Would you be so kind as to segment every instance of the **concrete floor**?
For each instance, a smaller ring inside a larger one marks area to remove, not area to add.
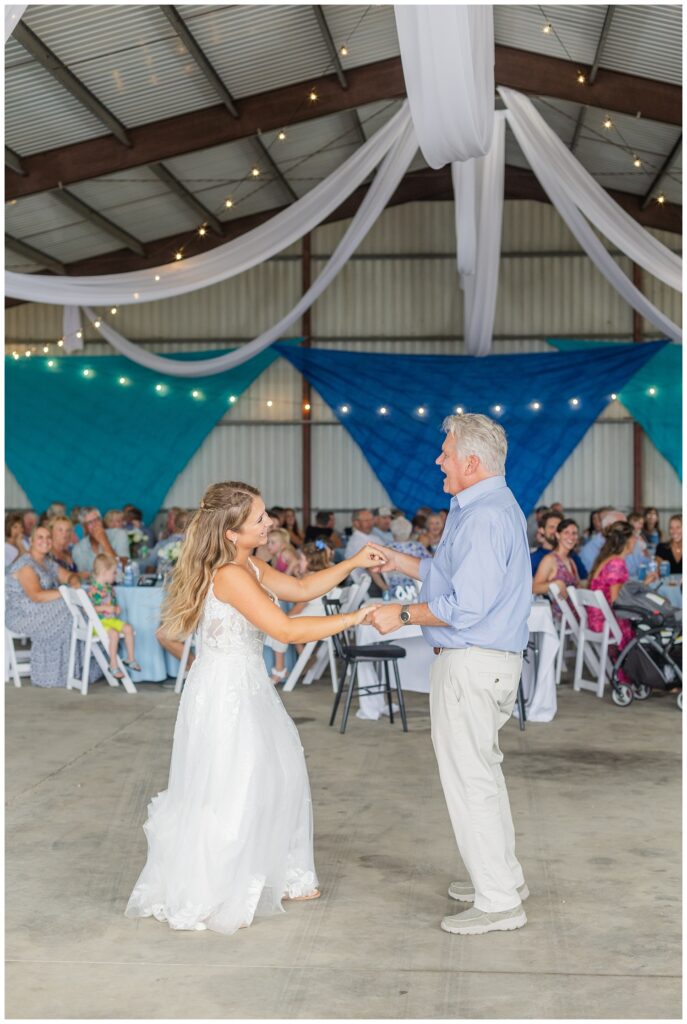
[[[126,901],[144,860],[145,840],[141,827],[147,801],[165,786],[177,697],[159,685],[141,686],[137,697],[98,684],[85,699],[73,692],[6,688],[7,744],[7,1018],[680,1018],[680,836],[681,718],[672,697],[656,697],[626,709],[561,687],[558,717],[549,725],[530,725],[524,735],[512,721],[501,735],[521,858],[532,894],[527,904],[529,923],[523,930],[477,937],[449,936],[439,929],[440,918],[458,907],[445,895],[448,882],[462,876],[439,783],[430,738],[426,695],[408,694],[411,733],[404,735],[398,725],[352,720],[344,737],[326,726],[332,691],[323,683],[285,695],[306,749],[315,806],[316,860],[324,897],[316,902],[289,906],[285,915],[264,920],[234,936],[173,931],[151,919],[133,922],[122,916]]]

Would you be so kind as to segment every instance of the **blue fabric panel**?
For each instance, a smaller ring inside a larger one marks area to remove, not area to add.
[[[682,345],[668,343],[651,359],[617,392],[619,399],[636,422],[640,424],[657,449],[670,462],[681,481],[682,477],[682,433],[681,426],[682,404]],[[563,353],[578,350],[599,351],[605,343],[596,341],[564,339],[547,339],[550,344]],[[653,387],[655,394],[649,392]]]
[[[630,378],[665,346],[665,341],[641,345],[620,345],[599,352],[592,363],[587,352],[478,357],[361,354],[354,352],[276,346],[282,356],[303,373],[361,448],[372,469],[397,506],[409,513],[424,504],[436,509],[448,505],[439,468],[433,465],[443,441],[441,420],[460,406],[467,412],[488,414],[502,423],[509,438],[508,481],[525,513],[530,513],[542,491],[607,404],[611,392],[620,390]],[[496,404],[503,406],[500,415],[493,411]],[[379,407],[387,407],[388,415],[380,415]],[[532,408],[532,401],[541,404],[539,411]]]
[[[45,356],[5,360],[6,392],[6,462],[36,510],[43,511],[51,501],[64,501],[69,505],[93,504],[104,510],[130,502],[141,508],[147,521],[156,514],[173,482],[228,407],[229,395],[240,396],[278,355],[273,346],[227,373],[201,378],[177,378],[150,371],[121,356]],[[192,360],[223,354],[217,351],[178,353],[173,358]],[[156,392],[156,384],[164,386],[162,393]],[[193,390],[200,392],[200,398],[192,398]],[[119,383],[120,376],[126,378],[125,386]]]

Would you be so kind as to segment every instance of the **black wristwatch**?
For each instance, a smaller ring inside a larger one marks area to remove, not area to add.
[[[406,625],[410,624],[411,620],[411,617],[409,609],[410,605],[405,605],[401,607],[400,615],[400,619],[403,624]]]

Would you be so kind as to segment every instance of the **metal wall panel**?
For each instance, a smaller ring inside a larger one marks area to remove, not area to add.
[[[626,511],[631,510],[633,497],[632,466],[632,423],[604,422],[593,425],[583,439],[543,491],[537,505],[561,501],[565,508],[588,509],[608,504]]]
[[[390,503],[390,498],[375,476],[360,449],[343,427],[334,425],[319,425],[312,430],[312,476],[313,482],[312,503],[314,509],[348,509],[365,506],[375,507]],[[337,524],[341,527],[349,525],[349,520],[343,519]]]
[[[647,506],[652,505],[671,514],[682,510],[682,484],[675,471],[668,461],[660,454],[646,434],[643,434],[643,484],[644,490],[643,497]],[[667,516],[662,514],[664,530],[667,526]]]
[[[301,473],[301,434],[297,425],[274,427],[258,424],[238,426],[223,425],[215,427],[193,458],[178,476],[166,497],[163,506],[179,505],[183,507],[196,507],[205,490],[210,484],[224,480],[238,480],[252,484],[260,489],[267,505],[276,504],[296,506],[300,504],[302,494]]]
[[[15,509],[30,508],[30,501],[12,473],[5,464],[4,490],[5,500],[5,509]]]

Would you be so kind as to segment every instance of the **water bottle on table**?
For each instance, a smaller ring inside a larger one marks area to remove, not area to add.
[[[131,564],[132,563],[128,562],[124,569],[123,585],[126,587],[130,587],[134,585],[134,578],[133,569]]]

